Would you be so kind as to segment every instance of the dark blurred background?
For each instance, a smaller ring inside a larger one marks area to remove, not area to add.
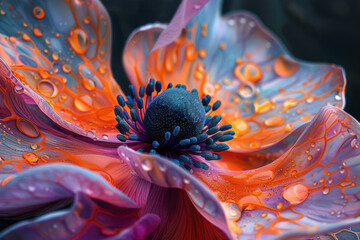
[[[224,0],[223,13],[241,10],[245,10],[255,13],[269,29],[279,37],[291,53],[297,58],[310,61],[335,63],[344,67],[347,77],[346,100],[346,106],[345,110],[360,121],[360,22],[360,0],[233,0]],[[181,0],[101,0],[111,15],[113,30],[112,68],[115,77],[122,86],[129,85],[121,63],[122,51],[127,38],[134,29],[148,23],[159,22],[166,23],[170,21]]]

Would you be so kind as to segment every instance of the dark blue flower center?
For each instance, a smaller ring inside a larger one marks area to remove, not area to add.
[[[153,100],[147,109],[145,114],[144,121],[145,126],[149,134],[152,138],[160,143],[164,143],[165,139],[165,133],[174,131],[175,127],[179,126],[181,130],[177,136],[173,140],[175,143],[181,140],[199,135],[202,131],[204,127],[206,117],[204,108],[199,98],[195,93],[191,93],[182,88],[172,88],[164,91],[157,97]]]
[[[190,92],[186,90],[186,86],[178,84],[174,89],[170,83],[166,90],[162,91],[162,85],[160,81],[155,82],[152,78],[147,86],[141,86],[137,94],[133,86],[129,86],[129,96],[124,97],[120,95],[117,98],[119,105],[115,107],[114,111],[116,116],[117,123],[116,127],[120,133],[116,136],[121,142],[125,142],[128,146],[137,151],[160,155],[165,157],[188,170],[195,169],[200,169],[207,170],[209,167],[207,161],[222,159],[218,152],[224,151],[230,148],[224,142],[233,139],[234,131],[227,131],[232,128],[229,124],[217,126],[221,120],[221,115],[210,116],[221,106],[220,101],[216,101],[211,107],[211,98],[208,94],[200,100],[198,92],[194,89]]]

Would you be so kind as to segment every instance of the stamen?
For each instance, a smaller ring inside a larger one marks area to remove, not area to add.
[[[145,152],[165,156],[175,163],[187,170],[208,170],[209,168],[207,161],[220,160],[222,156],[216,152],[226,151],[229,147],[224,142],[233,139],[234,131],[228,131],[233,127],[229,124],[217,126],[221,120],[221,115],[210,116],[212,113],[220,108],[221,102],[217,101],[211,106],[211,98],[208,94],[200,100],[198,96],[199,92],[195,89],[187,91],[185,85],[177,84],[174,89],[171,82],[164,91],[162,88],[162,82],[151,79],[145,88],[145,86],[141,86],[137,93],[132,85],[129,86],[129,96],[126,96],[126,101],[122,95],[117,96],[118,105],[114,109],[117,122],[116,127],[120,134],[116,135],[120,142],[125,143],[130,142],[133,149],[139,152]]]

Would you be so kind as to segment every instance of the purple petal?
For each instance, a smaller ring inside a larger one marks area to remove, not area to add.
[[[270,237],[283,238],[309,236],[330,232],[335,232],[344,228],[358,225],[360,221],[358,217],[360,210],[359,200],[360,188],[358,179],[360,159],[360,150],[358,144],[358,139],[360,132],[360,124],[350,116],[338,108],[328,106],[321,109],[314,119],[307,125],[303,132],[290,149],[275,161],[257,169],[246,171],[232,171],[218,168],[214,165],[209,176],[198,176],[215,192],[219,192],[218,196],[223,203],[228,217],[234,222],[229,225],[231,229],[240,230],[243,238],[257,238],[266,239]],[[237,217],[231,217],[231,213],[237,213]]]
[[[174,16],[166,29],[160,35],[151,51],[155,51],[171,43],[180,35],[182,30],[189,21],[209,0],[183,0],[176,12]]]
[[[185,190],[196,208],[202,215],[206,219],[211,223],[221,229],[227,236],[231,236],[228,230],[225,217],[222,208],[217,199],[208,189],[193,176],[189,173],[182,169],[177,165],[164,158],[157,156],[137,153],[129,148],[123,147],[119,147],[118,150],[120,156],[138,176],[154,184],[167,188],[176,188]]]
[[[76,237],[78,239],[103,239],[116,236],[124,230],[132,232],[134,239],[143,239],[154,230],[159,223],[159,217],[150,214],[137,221],[138,205],[118,190],[111,186],[99,176],[87,170],[70,165],[62,164],[53,164],[32,169],[19,174],[14,178],[8,181],[0,190],[0,210],[2,218],[18,217],[23,216],[24,220],[11,226],[0,234],[1,239],[12,239],[17,238],[28,239],[31,235],[31,239],[42,239],[46,238],[57,239],[68,239]],[[51,207],[40,217],[26,220],[26,216],[37,216],[37,211],[43,206],[48,206],[56,201],[63,199],[73,199],[71,207],[50,212]]]

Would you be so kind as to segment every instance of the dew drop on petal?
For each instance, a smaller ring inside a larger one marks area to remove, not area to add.
[[[83,79],[82,83],[85,89],[88,89],[86,90],[91,91],[95,89],[95,84],[94,80],[85,78],[86,79]]]
[[[292,184],[286,187],[283,192],[283,197],[292,204],[297,204],[301,203],[306,200],[309,194],[309,186],[305,184],[299,183],[295,183],[297,184]]]
[[[43,19],[45,16],[45,12],[43,8],[39,6],[35,7],[33,9],[33,14],[35,18],[39,19]]]
[[[141,165],[143,169],[143,170],[148,171],[152,170],[153,167],[151,162],[148,160],[143,160]]]
[[[322,194],[323,193],[325,195],[327,195],[329,193],[330,189],[327,187],[323,188]]]
[[[72,48],[79,54],[84,54],[86,51],[88,47],[89,42],[87,33],[81,28],[77,28],[77,27],[73,29],[72,29],[70,33],[69,42]]]
[[[76,108],[77,109],[82,112],[86,112],[91,110],[92,108],[93,103],[93,99],[88,95],[83,95],[74,99],[74,104]]]
[[[235,221],[239,219],[241,216],[241,212],[240,208],[237,204],[231,203],[222,202],[221,204],[223,208],[227,219],[230,219]]]
[[[22,86],[18,85],[16,85],[15,88],[15,92],[19,94],[23,93],[24,92],[24,88]]]
[[[38,90],[43,96],[52,98],[57,96],[59,91],[58,92],[58,88],[55,85],[55,84],[48,80],[43,80],[39,82],[37,88],[38,86]]]
[[[37,165],[39,157],[38,159],[38,157],[35,153],[31,152],[27,152],[23,154],[23,158],[28,161],[29,164],[32,165]]]
[[[19,131],[28,137],[35,138],[39,136],[40,134],[40,132],[37,126],[33,123],[27,119],[21,118],[16,120],[16,125]]]

